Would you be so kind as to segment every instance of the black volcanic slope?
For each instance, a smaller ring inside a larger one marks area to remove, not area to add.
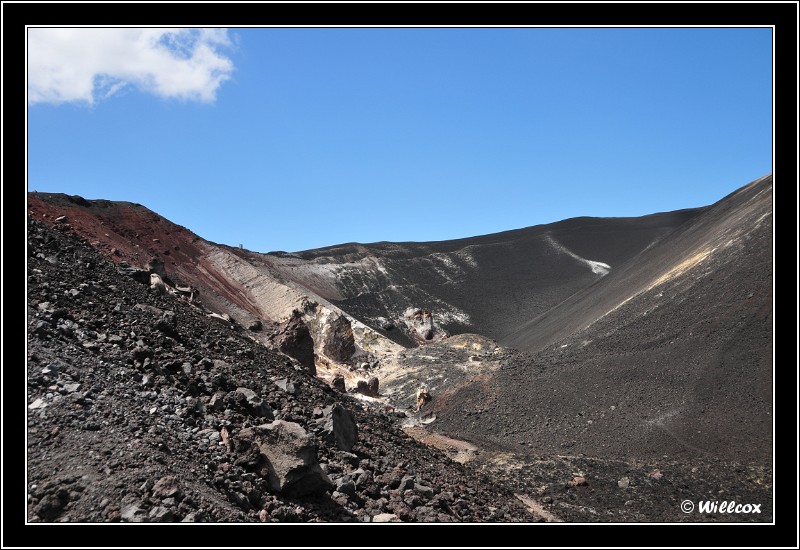
[[[635,218],[578,218],[485,236],[441,242],[350,244],[278,256],[274,258],[283,276],[317,293],[379,331],[385,319],[398,323],[407,307],[431,309],[437,322],[452,333],[474,332],[499,340],[516,331],[527,321],[545,312],[578,291],[597,282],[606,270],[585,260],[607,264],[613,273],[621,265],[702,212],[704,209],[690,209]],[[399,330],[382,333],[406,346],[411,343]]]
[[[351,396],[337,392],[288,357],[265,347],[231,324],[209,317],[193,305],[156,291],[119,272],[113,264],[62,225],[59,231],[31,218],[28,223],[27,296],[27,520],[31,522],[117,522],[121,521],[190,522],[349,522],[388,519],[407,521],[536,521],[503,485],[448,459],[439,451],[413,440],[396,426],[396,415],[368,407]],[[332,484],[326,489],[303,497],[275,490],[255,448],[246,444],[244,429],[269,422],[273,418],[294,424],[317,444],[284,459],[299,477],[304,471],[296,461],[317,460]],[[324,408],[337,405],[351,412],[358,430],[354,445],[347,451],[325,433]]]
[[[772,176],[755,181],[712,206],[649,249],[627,260],[603,279],[572,296],[557,307],[523,325],[503,343],[531,351],[509,359],[490,378],[452,389],[437,409],[437,426],[451,435],[521,451],[627,458],[651,457],[728,459],[767,465],[772,457],[773,275],[772,250]]]

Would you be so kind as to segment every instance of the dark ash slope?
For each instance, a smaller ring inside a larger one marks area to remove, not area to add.
[[[471,238],[440,242],[352,244],[301,252],[276,258],[276,266],[284,276],[326,298],[366,324],[379,331],[386,320],[401,326],[400,318],[407,307],[431,309],[437,322],[452,333],[477,333],[499,340],[516,331],[527,321],[545,312],[576,292],[597,282],[605,271],[591,266],[586,260],[610,265],[612,272],[625,262],[704,210],[689,209],[636,218],[575,218],[551,224]],[[410,345],[411,341],[398,330],[381,332],[399,343]]]
[[[458,437],[485,442],[523,452],[564,453],[627,459],[664,456],[688,460],[700,458],[734,460],[765,465],[772,459],[773,274],[772,263],[772,177],[763,177],[715,204],[665,239],[506,339],[504,343],[533,351],[506,361],[489,381],[453,389],[447,400],[460,406],[437,409],[439,429]]]

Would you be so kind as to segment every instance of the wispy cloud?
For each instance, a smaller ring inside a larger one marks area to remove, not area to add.
[[[231,44],[227,29],[75,28],[28,28],[28,104],[42,103],[86,102],[90,104],[110,96],[129,85],[160,97],[207,102],[214,101],[218,87],[231,77],[233,62],[221,52]]]

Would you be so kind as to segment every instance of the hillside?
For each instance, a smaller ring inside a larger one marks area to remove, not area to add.
[[[772,188],[771,177],[753,183],[722,200],[591,287],[576,294],[552,310],[528,323],[503,343],[531,351],[514,356],[482,380],[479,392],[473,384],[448,390],[447,399],[436,408],[438,428],[458,437],[542,452],[563,452],[622,458],[652,457],[667,454],[671,457],[711,457],[769,464],[772,457]]]
[[[519,330],[531,318],[542,314],[578,291],[593,284],[703,210],[698,208],[634,218],[581,218],[478,237],[441,242],[352,244],[302,252],[261,254],[209,242],[140,205],[33,192],[29,196],[29,210],[34,217],[51,221],[65,215],[65,223],[114,260],[145,267],[152,259],[163,263],[166,274],[196,287],[205,306],[219,313],[228,313],[245,325],[258,319],[281,320],[311,299],[330,312],[347,315],[357,330],[367,332],[363,339],[374,341],[381,335],[389,341],[366,349],[378,355],[397,349],[390,341],[406,346],[415,344],[407,310],[430,310],[436,330],[455,334],[469,332],[500,340]]]
[[[27,357],[28,419],[27,458],[28,522],[167,522],[538,521],[510,491],[407,436],[396,425],[391,413],[334,390],[289,357],[266,348],[229,323],[206,315],[198,306],[133,280],[72,235],[31,220],[28,226],[28,336]]]
[[[735,517],[738,522],[772,520],[773,375],[773,178],[767,175],[709,206],[634,218],[579,218],[485,236],[442,242],[347,244],[310,251],[262,253],[211,243],[142,206],[56,194],[29,193],[29,437],[29,474],[43,490],[32,490],[28,516],[42,520],[83,517],[98,521],[118,520],[124,494],[133,491],[139,509],[170,508],[161,519],[196,518],[211,521],[369,521],[384,513],[405,521],[725,521],[727,515],[685,515],[678,506],[683,499],[702,500],[712,493],[764,505],[763,515]],[[273,474],[252,477],[260,459],[252,452],[267,435],[251,431],[264,420],[262,403],[275,419],[296,423],[319,444],[318,461],[329,482],[293,516],[285,510],[298,502],[277,490]],[[74,452],[103,471],[123,471],[113,487],[97,478],[98,492],[75,489],[48,470],[54,459],[75,470]],[[155,473],[179,477],[194,496],[184,508],[156,503],[146,482]],[[359,441],[345,454],[327,428],[336,404],[351,412],[358,426]],[[197,458],[159,461],[159,451],[194,448],[197,433],[202,434]],[[97,500],[105,490],[109,495],[106,516],[97,516]],[[418,412],[417,391],[423,384],[431,395]],[[235,443],[240,432],[249,443]]]
[[[591,285],[698,213],[700,208],[633,218],[576,218],[555,223],[478,237],[441,242],[353,244],[296,253],[272,261],[283,276],[318,294],[395,341],[407,345],[411,342],[402,331],[380,330],[386,321],[402,328],[404,311],[410,308],[428,308],[442,329],[454,333],[476,333],[500,340],[519,329],[527,320],[548,310],[579,290]]]

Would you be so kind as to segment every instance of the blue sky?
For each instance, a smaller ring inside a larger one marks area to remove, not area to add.
[[[68,31],[28,29],[28,189],[140,203],[209,240],[259,251],[300,250],[348,242],[440,240],[472,236],[581,216],[632,216],[709,204],[772,170],[772,30],[767,28],[646,29],[556,28],[313,29],[266,28],[168,32],[163,29],[75,29]]]

